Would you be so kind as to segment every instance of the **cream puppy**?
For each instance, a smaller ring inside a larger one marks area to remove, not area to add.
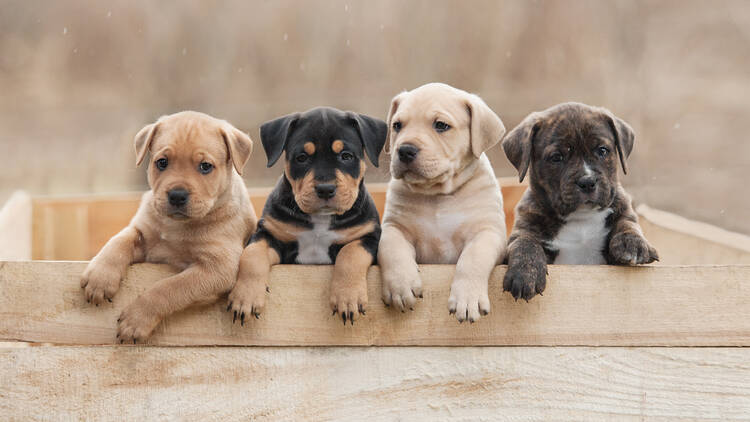
[[[492,268],[503,260],[506,248],[506,230],[502,196],[490,163],[484,152],[500,141],[505,131],[502,121],[479,97],[441,83],[431,83],[396,96],[392,101],[388,117],[389,131],[384,151],[392,153],[391,170],[392,178],[388,189],[378,256],[382,277],[382,299],[387,306],[391,305],[400,310],[413,309],[417,298],[422,298],[422,285],[417,264],[457,264],[448,304],[449,310],[461,322],[468,320],[474,322],[491,311],[488,293],[488,279]]]

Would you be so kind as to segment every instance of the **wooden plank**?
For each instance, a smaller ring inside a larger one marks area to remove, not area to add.
[[[16,191],[11,196],[6,203],[0,210],[0,260],[26,260],[31,259],[32,237],[32,201],[28,193],[21,191]]]
[[[514,302],[510,295],[501,293],[501,281],[506,267],[497,266],[490,280],[492,313],[474,324],[459,324],[447,311],[447,302],[454,266],[421,266],[421,275],[424,282],[424,296],[413,312],[401,313],[385,308],[380,299],[380,274],[376,266],[369,271],[369,304],[366,316],[352,326],[345,326],[328,311],[328,287],[332,266],[275,266],[271,274],[269,305],[260,320],[252,320],[244,327],[231,323],[231,315],[225,312],[226,302],[190,309],[167,318],[157,329],[149,343],[156,345],[477,345],[694,346],[750,346],[750,266],[708,266],[686,267],[654,266],[634,268],[607,266],[551,266],[545,295],[528,302]],[[0,341],[20,341],[74,344],[110,344],[115,341],[115,322],[121,310],[157,280],[173,273],[168,267],[151,264],[133,265],[113,303],[97,307],[85,303],[78,280],[85,267],[82,262],[8,262],[0,264]]]
[[[665,264],[750,264],[750,236],[728,231],[712,225],[687,219],[681,216],[651,208],[645,205],[640,205],[637,209],[640,218],[640,222],[645,235],[659,251],[661,262]]]
[[[470,348],[203,348],[104,347],[38,347],[0,350],[0,376],[5,381],[0,393],[0,410],[5,420],[71,420],[194,420],[204,421],[251,420],[461,420],[574,420],[585,421],[746,420],[750,412],[750,349],[734,348]]]
[[[89,260],[99,251],[108,240],[128,224],[138,207],[142,193],[132,192],[118,194],[52,197],[33,198],[33,244],[32,258],[36,260]],[[528,186],[519,183],[513,178],[498,178],[505,200],[506,223],[509,233],[513,223],[514,207]],[[251,201],[257,216],[261,215],[266,198],[273,188],[248,188]],[[384,209],[387,186],[384,182],[368,184],[368,188],[381,215]],[[1,232],[0,237],[7,238]]]

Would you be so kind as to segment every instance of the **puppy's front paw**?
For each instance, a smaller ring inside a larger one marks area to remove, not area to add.
[[[537,294],[542,294],[546,286],[546,279],[547,271],[546,262],[540,261],[531,261],[521,264],[509,265],[504,277],[503,286],[503,290],[510,292],[515,299],[523,298],[527,302]]]
[[[454,314],[459,322],[462,323],[466,320],[472,323],[476,321],[483,315],[487,315],[490,311],[490,304],[486,282],[482,283],[474,281],[456,279],[452,282],[448,305],[450,314]]]
[[[245,318],[253,316],[258,320],[265,306],[266,300],[266,295],[271,292],[265,282],[260,280],[249,279],[247,280],[238,280],[228,297],[228,301],[227,312],[233,312],[233,324],[239,319],[243,327]]]
[[[338,279],[334,278],[331,283],[330,305],[334,315],[340,312],[344,325],[348,319],[352,325],[355,319],[359,318],[359,314],[365,315],[368,298],[367,297],[367,284],[366,280],[352,280]]]
[[[647,264],[659,260],[658,253],[647,241],[643,236],[636,233],[628,232],[622,232],[614,235],[610,240],[609,251],[612,261],[617,264],[624,265],[632,265]]]
[[[387,307],[393,306],[404,313],[406,309],[413,310],[418,298],[422,298],[422,283],[416,263],[410,268],[404,268],[398,272],[393,272],[383,273],[382,300]]]
[[[123,310],[118,320],[117,338],[120,343],[130,343],[143,342],[148,338],[159,323],[161,319],[155,309],[141,297],[140,297]]]
[[[84,294],[87,302],[95,304],[97,306],[105,301],[111,302],[119,287],[122,275],[116,268],[110,265],[92,260],[88,265],[81,278],[80,285],[84,290]]]

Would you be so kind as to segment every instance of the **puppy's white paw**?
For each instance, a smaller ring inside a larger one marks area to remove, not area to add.
[[[422,283],[416,263],[399,270],[402,271],[393,271],[383,272],[382,300],[386,306],[393,306],[394,308],[403,312],[408,309],[412,311],[418,298],[423,298],[422,287]]]
[[[490,312],[490,301],[488,295],[488,290],[486,284],[474,281],[459,279],[455,279],[452,284],[448,305],[450,314],[455,314],[457,320],[461,323],[467,320],[472,323],[478,320],[481,316],[486,315]]]

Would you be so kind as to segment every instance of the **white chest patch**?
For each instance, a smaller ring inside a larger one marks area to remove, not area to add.
[[[296,259],[296,263],[301,264],[332,264],[329,254],[329,247],[339,238],[335,231],[330,230],[332,215],[311,215],[313,226],[312,230],[306,231],[299,234],[297,238],[298,246],[298,254]]]
[[[595,265],[607,263],[602,252],[603,251],[609,230],[605,225],[606,219],[613,211],[612,209],[598,210],[585,208],[577,210],[569,215],[555,238],[546,245],[551,249],[559,251],[553,264],[571,264],[576,265],[591,264]]]

